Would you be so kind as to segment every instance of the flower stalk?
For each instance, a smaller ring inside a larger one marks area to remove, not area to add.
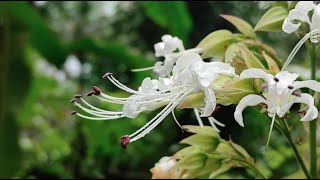
[[[316,143],[316,120],[312,121],[311,121],[309,125],[309,136],[310,142],[309,146],[310,150],[310,173],[312,177],[313,178],[317,178],[317,155],[316,148],[317,150]],[[310,52],[311,64],[311,76],[312,80],[315,80],[316,78],[316,56],[315,45],[316,44],[312,43]],[[310,92],[311,94],[314,92]]]
[[[280,131],[286,138],[294,154],[297,161],[305,175],[308,179],[311,179],[311,176],[308,171],[303,160],[300,155],[294,142],[292,139],[290,132],[289,127],[286,121],[287,120],[282,119],[278,119],[280,120],[277,120],[276,126]]]

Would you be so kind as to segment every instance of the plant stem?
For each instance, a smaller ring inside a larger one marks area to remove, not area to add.
[[[286,121],[287,120],[283,120],[279,119],[280,126],[277,126],[279,129],[285,136],[286,137],[289,144],[294,153],[295,157],[299,164],[306,177],[309,179],[311,179],[311,177],[301,157],[294,142],[293,142],[289,129],[288,125]]]
[[[310,150],[310,173],[312,177],[316,179],[317,177],[317,161],[316,142],[316,120],[312,120],[314,121],[310,121],[309,126],[309,138],[310,142],[309,146]],[[312,43],[310,52],[311,64],[311,76],[312,80],[315,80],[316,78],[316,57],[315,44],[313,44]],[[313,92],[312,93],[313,95]]]

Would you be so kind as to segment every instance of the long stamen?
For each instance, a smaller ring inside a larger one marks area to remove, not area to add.
[[[266,145],[267,148],[270,140],[270,139],[273,127],[275,121],[275,117],[276,115],[275,113],[272,119],[271,127],[270,128],[268,137]]]
[[[192,87],[189,85],[183,85],[175,87],[171,88],[173,89],[168,89],[164,90],[154,93],[143,93],[132,89],[126,86],[120,82],[112,76],[112,73],[107,73],[102,77],[104,78],[108,78],[110,82],[111,82],[119,88],[129,93],[140,95],[153,95],[158,94],[165,93],[171,90],[182,88],[188,87]]]
[[[78,113],[75,114],[78,115],[78,116],[86,119],[95,120],[111,120],[126,117],[123,115],[121,115],[117,117],[91,117]]]
[[[304,36],[296,45],[291,52],[284,64],[281,70],[282,71],[288,66],[294,57],[301,47],[309,38],[310,37],[315,36],[319,36],[317,35],[313,35],[319,33],[320,31],[320,29],[315,29],[317,30],[314,30]]]
[[[141,95],[135,97],[123,98],[116,98],[106,95],[103,93],[100,94],[103,98],[97,96],[100,100],[109,102],[113,102],[119,104],[123,104],[127,103],[128,100],[138,100],[137,104],[138,103],[150,103],[158,101],[163,101],[161,100],[169,99],[169,98],[178,94],[180,93],[178,92],[176,93],[155,95],[151,96],[147,96]],[[150,98],[147,100],[140,100],[144,98]]]
[[[175,115],[174,110],[172,110],[172,114],[175,121],[177,125],[181,128],[182,132],[184,132],[184,129],[183,128],[178,121]]]
[[[218,129],[213,121],[213,119],[209,117],[208,120],[210,124],[213,128],[214,129],[219,133],[220,133],[220,130]]]
[[[195,115],[200,127],[203,127],[204,125],[199,113],[197,109],[195,107],[194,110]]]
[[[132,137],[133,137],[142,131],[146,128],[152,123],[164,112],[171,106],[176,98],[178,98],[179,95],[177,95],[165,108],[152,119],[141,128],[137,131],[129,136]]]
[[[115,118],[123,114],[112,114],[105,112],[91,110],[84,107],[80,104],[76,102],[73,104],[78,107],[84,111],[95,116],[102,117],[115,117]]]
[[[131,69],[131,72],[140,72],[152,70],[154,69],[153,65],[152,67],[141,68],[135,69]]]
[[[225,127],[225,124],[222,123],[218,121],[218,120],[211,116],[212,117],[209,117],[210,120],[211,118],[213,122],[218,125],[222,127]]]
[[[92,105],[86,101],[82,98],[80,98],[83,103],[89,107],[97,111],[104,112],[110,114],[123,114],[123,112],[109,111],[104,110],[96,107]]]
[[[123,90],[129,93],[136,94],[137,94],[141,93],[128,87],[123,84],[116,79],[112,76],[112,73],[107,73],[102,77],[104,78],[108,78],[108,80],[114,84],[114,85]]]
[[[175,98],[174,102],[170,108],[166,111],[152,124],[146,129],[138,135],[134,137],[131,141],[132,142],[137,140],[143,137],[147,134],[159,124],[170,112],[171,111],[186,97],[193,91],[195,90],[193,89],[191,89],[186,92],[181,94],[181,96],[177,98]]]

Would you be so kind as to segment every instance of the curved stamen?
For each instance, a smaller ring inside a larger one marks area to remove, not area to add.
[[[132,137],[136,135],[142,131],[146,128],[152,123],[163,113],[172,105],[176,98],[177,99],[180,95],[180,94],[176,96],[165,108],[152,119],[142,127],[134,133],[129,136]],[[186,90],[182,92],[182,93],[186,92]]]
[[[78,116],[86,119],[95,120],[111,120],[126,117],[123,115],[116,117],[92,117],[88,116],[78,113],[75,114],[78,115]]]
[[[195,107],[194,110],[195,115],[200,127],[203,127],[204,125],[199,113],[199,112]]]
[[[314,30],[304,36],[296,45],[291,52],[284,64],[281,70],[282,71],[287,68],[287,67],[290,63],[303,44],[310,38],[312,37],[316,37],[320,35],[317,33],[320,33],[320,29],[315,29],[317,30]]]
[[[208,120],[210,124],[213,128],[213,129],[219,133],[220,133],[220,130],[216,127],[215,123],[214,123],[212,118],[208,118]]]
[[[84,111],[92,115],[98,116],[101,117],[118,117],[119,115],[123,115],[121,114],[109,113],[107,112],[95,111],[88,109],[82,106],[79,103],[75,102],[74,105],[78,107]]]
[[[183,128],[178,121],[175,115],[174,110],[172,110],[172,115],[177,125],[181,128],[182,132],[184,132],[184,129]]]
[[[131,142],[133,142],[139,139],[147,134],[159,124],[170,112],[171,111],[186,97],[191,94],[192,91],[194,91],[194,89],[191,89],[183,93],[173,100],[173,102],[170,107],[168,107],[166,111],[163,112],[156,121],[143,131],[132,139]]]
[[[123,112],[108,111],[101,109],[98,108],[92,105],[86,101],[82,98],[80,98],[83,103],[91,108],[96,110],[97,111],[104,112],[110,114],[123,114]]]

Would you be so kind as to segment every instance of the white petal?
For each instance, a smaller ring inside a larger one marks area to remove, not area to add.
[[[157,57],[164,56],[166,53],[164,49],[165,48],[165,44],[162,42],[158,42],[160,43],[156,43],[154,46],[155,52],[155,56]]]
[[[268,74],[262,70],[257,68],[252,68],[244,70],[243,70],[241,74],[240,75],[241,80],[243,78],[260,78],[264,79],[267,83],[271,82],[273,80],[273,76],[270,74]]]
[[[279,82],[277,84],[276,89],[279,95],[280,94],[284,91],[284,90],[288,88],[289,85],[293,84],[293,83],[299,76],[298,74],[294,73],[290,73],[287,71],[280,71],[279,73],[274,76],[279,79]]]
[[[306,87],[315,91],[320,92],[320,83],[314,80],[307,80],[305,81],[296,81],[292,84],[294,88],[293,89],[292,91],[294,91],[294,90]]]
[[[316,119],[318,115],[318,111],[316,107],[314,105],[314,101],[313,97],[309,94],[305,93],[302,93],[300,97],[297,97],[294,101],[294,103],[303,103],[309,106],[306,114],[300,121],[310,121]]]
[[[312,10],[315,6],[316,5],[312,2],[314,1],[300,1],[296,4],[295,9],[305,12],[306,13],[307,13]]]
[[[308,14],[309,13],[306,13],[303,11],[296,9],[294,9],[290,11],[288,15],[288,19],[291,20],[289,21],[295,24],[294,21],[297,20],[302,21],[300,22],[305,22],[309,24],[310,24],[310,20]]]
[[[205,90],[204,88],[205,98],[205,106],[203,110],[203,113],[199,116],[203,117],[207,117],[210,116],[213,112],[216,106],[216,98],[215,93],[211,90],[213,89],[206,88]]]
[[[318,6],[314,8],[314,12],[312,18],[311,30],[320,29],[320,7],[318,4]]]
[[[175,67],[179,70],[181,71],[181,70],[185,69],[190,65],[197,62],[202,61],[202,59],[200,55],[196,53],[187,53],[189,54],[182,55],[176,62],[176,63]]]
[[[266,100],[260,96],[254,94],[250,94],[241,99],[241,100],[237,106],[234,113],[234,117],[236,121],[237,121],[239,125],[243,127],[244,126],[242,112],[247,106],[254,106],[260,104],[258,103],[263,103],[267,104]]]
[[[286,18],[283,23],[282,28],[283,31],[289,34],[296,31],[299,27],[300,27],[301,23],[293,24],[290,20],[289,18]]]
[[[233,76],[237,76],[235,72],[235,71],[234,67],[233,67],[226,63],[218,62],[210,62],[206,64],[210,67],[208,67],[209,70],[215,72],[217,74],[228,75]]]

